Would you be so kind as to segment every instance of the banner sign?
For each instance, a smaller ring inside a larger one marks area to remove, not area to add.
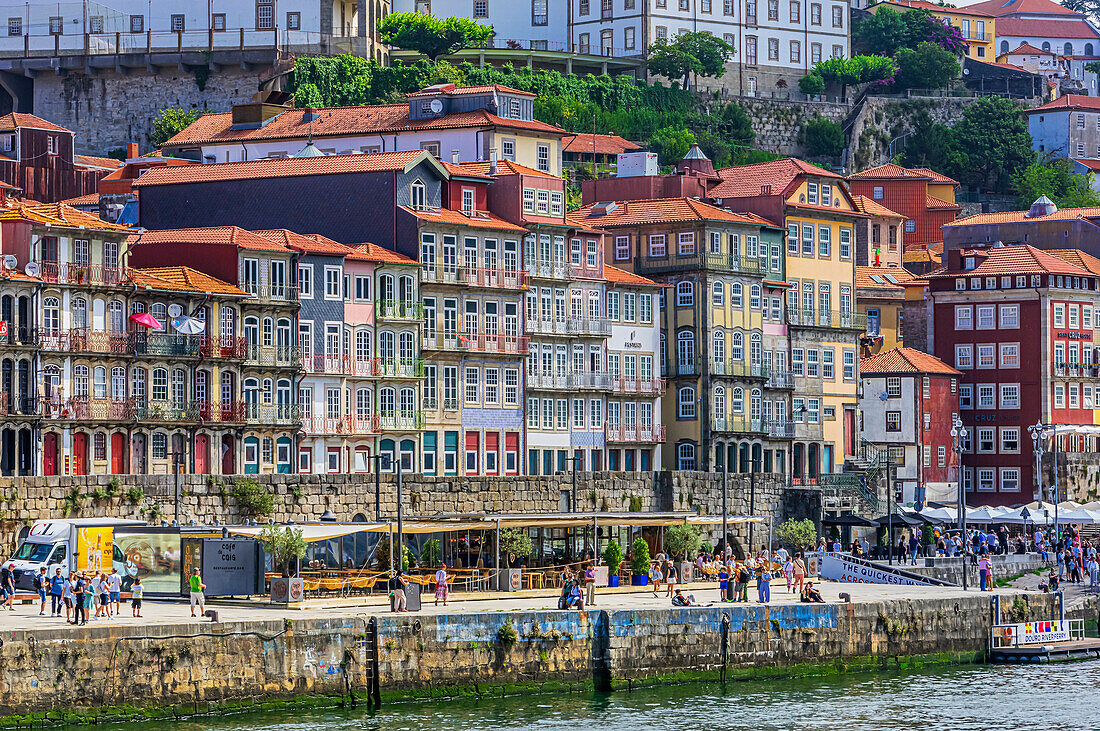
[[[929,583],[899,574],[887,568],[881,568],[867,562],[855,560],[845,554],[835,553],[820,553],[819,570],[820,577],[834,581],[850,583],[866,583],[923,586]]]
[[[1006,636],[1016,640],[1017,644],[1035,644],[1066,641],[1070,639],[1068,624],[1064,619],[1038,622],[1020,623],[1004,626]]]

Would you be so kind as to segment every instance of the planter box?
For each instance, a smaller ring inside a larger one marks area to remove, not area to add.
[[[505,569],[498,573],[499,582],[498,587],[499,591],[507,592],[518,591],[522,589],[522,569]]]
[[[612,587],[618,587],[620,584],[620,579],[618,575],[614,575],[609,577],[607,586]]]
[[[632,574],[632,578],[631,583],[632,586],[647,586],[648,582],[648,574]]]
[[[270,597],[272,602],[283,603],[294,603],[302,601],[304,597],[304,583],[302,578],[298,577],[291,578],[275,578],[270,581]]]

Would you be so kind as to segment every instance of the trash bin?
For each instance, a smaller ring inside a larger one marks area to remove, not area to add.
[[[410,612],[420,611],[421,607],[421,593],[422,587],[420,584],[410,581],[408,585],[404,587],[406,598],[406,610]],[[391,597],[391,613],[394,609],[395,597]]]

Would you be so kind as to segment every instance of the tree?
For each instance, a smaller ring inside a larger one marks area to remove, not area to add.
[[[725,64],[733,56],[734,50],[732,46],[722,39],[708,33],[698,32],[681,33],[671,40],[659,37],[649,48],[649,55],[647,65],[650,72],[675,80],[682,79],[684,88],[688,85],[689,75],[694,74],[709,77],[721,76],[724,72]]]
[[[896,53],[895,60],[899,69],[896,83],[898,87],[905,89],[935,89],[947,87],[961,73],[961,67],[955,54],[931,42],[921,41],[916,49],[902,48]]]
[[[853,52],[894,56],[900,48],[915,49],[920,42],[929,41],[958,55],[964,55],[968,46],[959,29],[934,16],[926,9],[912,9],[899,13],[888,7],[881,7],[874,14],[854,18],[852,28],[852,40]]]
[[[912,131],[907,138],[900,162],[908,167],[925,167],[951,175],[957,175],[959,171],[969,167],[969,158],[965,151],[959,149],[954,130],[946,125],[935,123],[928,111],[922,108],[917,111],[913,119]]]
[[[433,567],[437,565],[440,560],[441,552],[439,540],[434,539],[430,539],[424,542],[421,552],[421,563],[425,566]]]
[[[1018,198],[1018,205],[1026,210],[1040,195],[1045,195],[1061,208],[1093,207],[1100,206],[1100,195],[1092,188],[1093,178],[1091,173],[1084,175],[1074,173],[1071,160],[1060,158],[1048,163],[1038,163],[1027,166],[1013,176],[1012,187]]]
[[[781,524],[776,531],[776,537],[782,543],[792,546],[797,550],[804,551],[814,546],[816,539],[816,531],[815,524],[810,519],[789,519]]]
[[[632,573],[637,574],[644,575],[648,574],[651,562],[651,559],[648,545],[642,537],[637,537],[632,545]]]
[[[665,546],[670,556],[680,558],[689,557],[697,553],[702,539],[700,529],[696,526],[685,523],[669,526],[665,531]]]
[[[482,45],[495,35],[492,26],[486,26],[468,18],[450,17],[443,19],[417,12],[406,12],[387,15],[377,26],[382,43],[419,52],[434,62],[441,56],[452,54],[463,49]]]
[[[965,151],[969,164],[964,168],[946,173],[965,183],[990,190],[1008,192],[1014,174],[1034,161],[1031,137],[1017,102],[1001,97],[987,96],[980,98],[965,108],[962,119],[952,127],[959,150]]]
[[[801,133],[802,138],[810,156],[836,156],[841,154],[844,148],[844,134],[840,124],[816,114],[816,116],[804,124]]]
[[[603,553],[604,562],[608,569],[609,575],[613,576],[618,574],[618,570],[623,560],[623,553],[622,549],[615,539],[611,539],[608,544]]]
[[[268,524],[263,529],[259,537],[265,544],[265,551],[272,559],[272,566],[282,572],[284,576],[289,576],[291,571],[290,563],[306,555],[307,545],[303,537],[303,530],[299,528],[281,527],[274,524]]]
[[[201,111],[194,109],[189,110],[176,106],[163,109],[153,121],[153,131],[150,136],[150,140],[154,147],[158,147],[190,125],[201,116]]]
[[[817,73],[811,73],[802,77],[799,81],[799,88],[801,92],[809,96],[818,95],[824,93],[826,85],[823,77]]]
[[[696,141],[695,135],[690,130],[669,127],[656,130],[650,140],[649,147],[651,151],[657,152],[660,165],[674,165],[680,161]]]
[[[533,550],[533,544],[526,531],[520,529],[510,528],[503,528],[499,534],[499,549],[502,554],[507,557],[514,556],[516,560],[529,556]],[[511,563],[512,558],[506,559]]]

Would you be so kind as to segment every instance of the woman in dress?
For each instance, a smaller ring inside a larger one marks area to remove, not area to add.
[[[435,606],[439,605],[441,598],[444,606],[446,606],[449,593],[448,575],[446,570],[447,566],[444,561],[435,575]]]

